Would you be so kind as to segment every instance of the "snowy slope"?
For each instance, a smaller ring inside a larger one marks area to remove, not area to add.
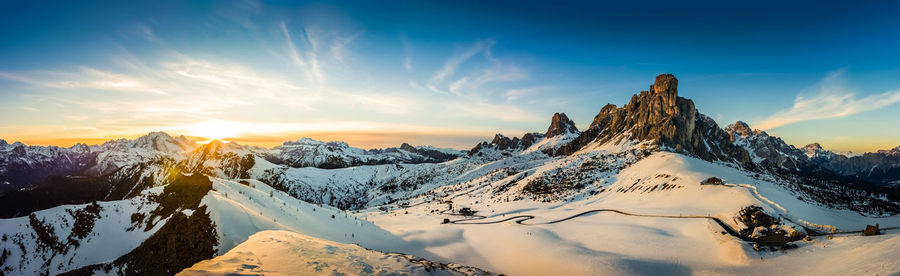
[[[254,180],[240,180],[247,183],[246,185],[235,181],[220,179],[213,179],[213,190],[203,198],[201,205],[209,207],[210,217],[216,225],[219,241],[219,253],[225,253],[246,240],[255,233],[265,230],[287,230],[319,238],[345,243],[356,243],[368,248],[385,251],[404,249],[415,251],[417,248],[379,228],[363,218],[358,218],[355,214],[324,205],[320,206],[304,202],[276,190],[261,182]],[[423,252],[413,252],[421,256],[428,256]]]
[[[146,213],[156,208],[158,204],[146,200],[146,196],[159,194],[161,187],[145,190],[142,196],[124,200],[105,202],[98,202],[96,206],[91,204],[58,206],[50,209],[34,212],[32,217],[20,217],[8,219],[0,219],[0,232],[2,236],[0,247],[4,254],[0,263],[4,272],[10,275],[24,275],[57,274],[85,266],[110,261],[131,251],[155,232],[165,223],[164,219],[153,228],[135,227],[132,220],[132,213]]]
[[[179,275],[348,275],[490,275],[480,269],[451,264],[435,263],[402,254],[387,254],[353,245],[316,238],[289,231],[261,231],[251,236],[248,241],[244,242],[227,253],[210,260],[200,262],[178,274]]]
[[[511,275],[569,274],[573,275],[602,274],[744,274],[776,271],[813,274],[817,271],[887,273],[899,272],[895,259],[888,257],[865,261],[866,270],[839,265],[854,262],[849,260],[813,270],[805,269],[805,262],[792,262],[796,260],[810,261],[813,257],[797,256],[801,251],[818,258],[835,259],[846,252],[877,252],[881,254],[900,254],[898,247],[890,248],[890,244],[896,243],[897,230],[890,231],[888,236],[864,241],[882,251],[846,245],[845,240],[862,241],[854,237],[840,237],[830,241],[821,237],[809,242],[797,242],[800,248],[786,253],[753,251],[750,245],[733,236],[722,234],[723,228],[712,220],[687,216],[713,216],[735,228],[742,226],[733,219],[741,208],[751,205],[761,206],[772,215],[781,215],[808,227],[824,231],[861,230],[867,224],[879,223],[882,227],[900,226],[900,217],[870,217],[846,210],[838,210],[797,199],[795,194],[778,185],[726,164],[716,164],[674,153],[656,152],[600,182],[606,191],[593,195],[589,193],[573,194],[564,199],[541,203],[529,200],[506,201],[504,197],[479,192],[479,188],[461,184],[461,192],[441,199],[453,201],[454,209],[468,207],[489,218],[467,221],[472,223],[498,221],[515,216],[535,216],[522,223],[535,225],[518,225],[513,220],[495,224],[473,225],[439,223],[445,218],[455,220],[464,218],[447,214],[448,205],[439,201],[431,201],[408,208],[386,212],[372,209],[368,213],[370,220],[399,236],[426,244],[426,249],[445,259]],[[599,212],[548,225],[542,224],[595,209],[614,209],[634,214],[680,216],[685,218],[638,217],[609,212]],[[714,175],[726,179],[728,186],[701,186],[699,181]],[[546,166],[555,167],[561,163],[548,162]],[[773,262],[779,263],[780,268],[766,265]]]

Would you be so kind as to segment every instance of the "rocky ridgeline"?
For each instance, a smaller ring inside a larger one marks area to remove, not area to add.
[[[746,167],[755,166],[746,150],[731,143],[729,135],[716,124],[714,120],[698,112],[693,101],[678,96],[677,80],[672,74],[663,74],[656,77],[654,84],[650,86],[649,91],[642,91],[632,97],[629,103],[620,108],[612,104],[608,104],[596,115],[588,129],[570,143],[560,148],[556,153],[562,155],[572,154],[592,142],[597,141],[603,143],[619,139],[632,139],[649,142],[664,149],[686,154],[710,161],[724,161],[736,163]]]

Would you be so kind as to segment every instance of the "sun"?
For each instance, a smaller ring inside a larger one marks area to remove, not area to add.
[[[239,128],[236,124],[232,124],[224,121],[213,120],[215,121],[208,121],[196,124],[188,127],[188,135],[202,137],[212,140],[219,140],[236,137],[240,132]]]

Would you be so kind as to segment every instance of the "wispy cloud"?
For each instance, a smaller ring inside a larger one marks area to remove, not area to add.
[[[510,102],[518,100],[530,95],[536,94],[537,92],[548,89],[549,87],[544,86],[535,87],[515,88],[508,90],[503,94],[507,102]]]
[[[452,76],[460,66],[462,64],[477,54],[484,52],[495,44],[494,40],[491,39],[487,40],[482,40],[477,42],[463,51],[452,56],[446,61],[441,69],[437,71],[431,79],[432,84],[444,81],[448,77]]]
[[[846,117],[858,113],[880,109],[900,102],[900,89],[877,94],[860,97],[845,85],[845,70],[840,70],[828,74],[817,86],[814,93],[797,96],[792,107],[779,111],[765,119],[754,124],[758,128],[766,130],[804,121]]]
[[[401,45],[403,49],[404,55],[403,61],[402,62],[403,66],[407,72],[411,72],[413,67],[412,48],[412,47],[409,42],[407,37],[405,35],[401,35],[400,38]]]
[[[148,85],[138,78],[104,71],[91,68],[82,68],[73,72],[43,71],[39,71],[24,73],[20,73],[0,72],[0,78],[2,78],[50,88],[65,89],[92,89],[112,91],[139,92],[158,94],[166,94],[166,92]]]
[[[502,61],[493,56],[492,48],[496,41],[491,39],[477,41],[472,45],[464,50],[450,57],[444,64],[428,81],[427,87],[432,91],[443,94],[453,94],[459,96],[471,92],[490,92],[484,90],[483,86],[489,83],[500,82],[525,81],[528,77],[527,71],[511,63]],[[455,80],[451,81],[447,80],[452,76],[456,75],[461,65],[479,54],[483,55],[488,64],[470,70]]]
[[[312,46],[313,50],[305,55],[301,52],[295,43],[290,31],[284,21],[282,21],[280,27],[284,35],[287,42],[288,50],[288,54],[297,68],[304,72],[308,79],[318,86],[322,84],[324,80],[324,75],[321,70],[321,67],[317,59],[317,55],[314,51],[318,48],[318,42],[309,36],[308,32],[305,32],[306,41]]]
[[[337,36],[330,47],[330,51],[332,55],[332,57],[336,59],[339,63],[344,63],[344,59],[346,54],[346,46],[356,40],[360,36],[364,33],[364,31],[360,31],[356,33],[348,36]]]

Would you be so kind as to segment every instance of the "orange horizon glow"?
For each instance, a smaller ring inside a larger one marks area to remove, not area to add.
[[[255,134],[247,134],[231,137],[222,137],[214,138],[163,131],[173,137],[177,137],[182,135],[198,144],[203,144],[216,140],[227,142],[235,142],[242,145],[256,146],[268,148],[281,145],[285,142],[308,138],[325,142],[334,141],[340,141],[348,143],[352,147],[367,149],[397,147],[404,143],[408,143],[412,145],[428,145],[444,148],[450,148],[464,150],[473,147],[481,141],[490,141],[497,132],[453,131],[443,131],[430,133],[410,131],[397,132],[377,131],[338,131],[318,132],[284,133],[267,135]],[[11,144],[17,141],[32,146],[49,146],[70,147],[78,143],[83,143],[89,145],[98,145],[109,141],[123,138],[128,139],[135,139],[148,133],[127,135],[115,137],[75,137],[41,138],[27,137],[20,139],[9,139],[15,137],[0,137]],[[874,141],[870,144],[864,145],[852,143],[838,143],[822,144],[825,149],[837,152],[845,152],[862,153],[895,148],[897,144],[891,145],[891,141]],[[526,132],[511,132],[500,132],[508,136],[520,136]],[[805,145],[795,145],[800,148]]]
[[[257,146],[268,148],[280,145],[288,141],[295,141],[305,137],[325,142],[334,141],[347,142],[350,146],[365,149],[398,147],[403,143],[408,143],[412,145],[430,145],[443,148],[468,149],[483,141],[489,141],[495,133],[486,132],[482,133],[463,131],[454,134],[446,133],[396,132],[348,131],[344,132],[336,131],[334,132],[312,132],[278,135],[247,135],[231,137],[220,137],[216,138],[191,135],[183,135],[188,139],[198,144],[203,144],[216,140],[227,142],[235,142],[242,145]],[[11,144],[17,141],[31,146],[47,146],[70,147],[79,143],[90,145],[98,145],[109,141],[123,138],[132,140],[148,134],[144,133],[114,137],[73,137],[9,139],[0,137]],[[173,137],[177,137],[184,134],[163,131]]]

